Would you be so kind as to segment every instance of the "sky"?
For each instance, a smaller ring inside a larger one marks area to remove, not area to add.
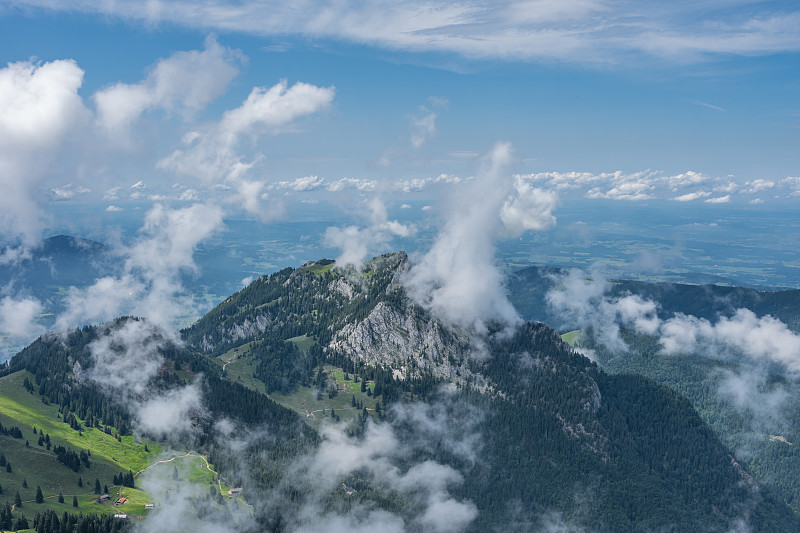
[[[333,213],[331,227],[314,237],[349,261],[395,249],[397,241],[423,235],[425,224],[452,225],[453,199],[498,207],[488,222],[495,240],[549,232],[586,233],[603,225],[570,212],[635,212],[611,238],[645,228],[657,235],[665,213],[679,213],[684,225],[671,227],[668,237],[683,247],[695,216],[703,222],[706,242],[719,241],[717,216],[741,216],[725,238],[741,234],[740,246],[772,239],[785,253],[797,248],[785,228],[796,228],[800,178],[800,8],[793,2],[718,0],[661,3],[602,0],[329,2],[197,1],[104,2],[43,0],[5,0],[0,5],[0,213],[1,265],[15,264],[44,238],[64,230],[106,242],[121,240],[106,225],[129,229],[120,271],[105,286],[132,296],[145,288],[155,299],[176,298],[178,274],[198,270],[192,254],[235,217],[269,226],[320,211]],[[22,286],[3,286],[0,331],[19,330],[41,309]],[[466,186],[491,167],[498,150],[504,151],[503,166],[490,172],[504,179],[492,190]],[[104,318],[78,313],[91,307],[84,293],[74,295],[72,320]],[[493,243],[479,253],[495,254]],[[646,220],[651,208],[661,218]]]

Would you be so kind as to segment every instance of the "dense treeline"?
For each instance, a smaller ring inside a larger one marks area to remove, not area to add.
[[[12,437],[12,438],[21,439],[23,438],[23,434],[19,427],[15,425],[11,427],[4,427],[2,423],[0,423],[0,435],[4,435]]]
[[[94,515],[72,514],[65,512],[60,515],[51,509],[35,513],[31,526],[38,533],[113,533],[131,530],[131,525],[127,520],[114,518],[110,515]]]

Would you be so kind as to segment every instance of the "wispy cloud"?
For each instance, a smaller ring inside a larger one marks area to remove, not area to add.
[[[695,5],[684,2],[677,7],[653,1],[631,4],[613,4],[600,0],[583,0],[522,2],[517,0],[505,0],[488,4],[477,0],[459,2],[403,0],[390,5],[327,1],[314,4],[313,9],[304,4],[249,0],[232,5],[222,0],[210,0],[200,3],[184,0],[162,1],[154,11],[151,3],[100,3],[87,1],[14,0],[11,5],[37,7],[63,11],[92,12],[150,24],[173,24],[206,30],[233,31],[283,38],[287,35],[338,40],[396,50],[456,53],[466,58],[542,61],[557,60],[591,64],[620,63],[631,58],[644,57],[683,62],[727,55],[754,56],[800,51],[800,11],[787,6],[755,1]]]
[[[692,100],[691,103],[700,106],[722,112],[727,112],[727,110],[721,107],[705,102],[697,100]]]

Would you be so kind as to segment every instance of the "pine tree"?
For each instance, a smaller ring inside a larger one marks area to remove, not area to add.
[[[29,524],[26,517],[22,515],[16,518],[13,525],[13,529],[16,531],[29,528]]]
[[[37,486],[35,498],[36,503],[39,504],[43,503],[44,501],[43,493],[40,486]]]
[[[27,480],[25,477],[23,480],[22,487],[24,488],[28,488]]]
[[[75,508],[78,508],[78,500],[76,495],[74,495],[73,498],[72,506]]]
[[[58,499],[58,503],[64,504],[64,497],[62,492],[60,490],[59,492]]]
[[[78,487],[83,487],[83,484],[82,477],[79,477],[78,482]]]
[[[101,486],[99,481],[100,480],[96,478],[95,486],[94,491],[95,494],[101,494]]]
[[[15,508],[18,508],[23,507],[21,496],[19,492],[17,491],[15,495]]]

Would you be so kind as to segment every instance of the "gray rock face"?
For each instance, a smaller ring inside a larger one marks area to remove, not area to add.
[[[264,332],[272,322],[272,318],[269,313],[263,313],[251,318],[246,318],[242,323],[234,324],[222,333],[222,338],[227,342],[234,342],[252,337]],[[209,353],[213,352],[216,346],[209,337],[204,335],[200,343],[200,347],[204,352]]]
[[[399,311],[380,301],[362,322],[346,324],[335,336],[329,346],[332,350],[344,352],[359,360],[369,363],[391,366],[401,378],[416,377],[425,372],[458,383],[464,383],[470,377],[484,383],[483,378],[471,372],[466,363],[470,348],[470,336],[462,330],[445,325],[417,307],[410,305]]]

